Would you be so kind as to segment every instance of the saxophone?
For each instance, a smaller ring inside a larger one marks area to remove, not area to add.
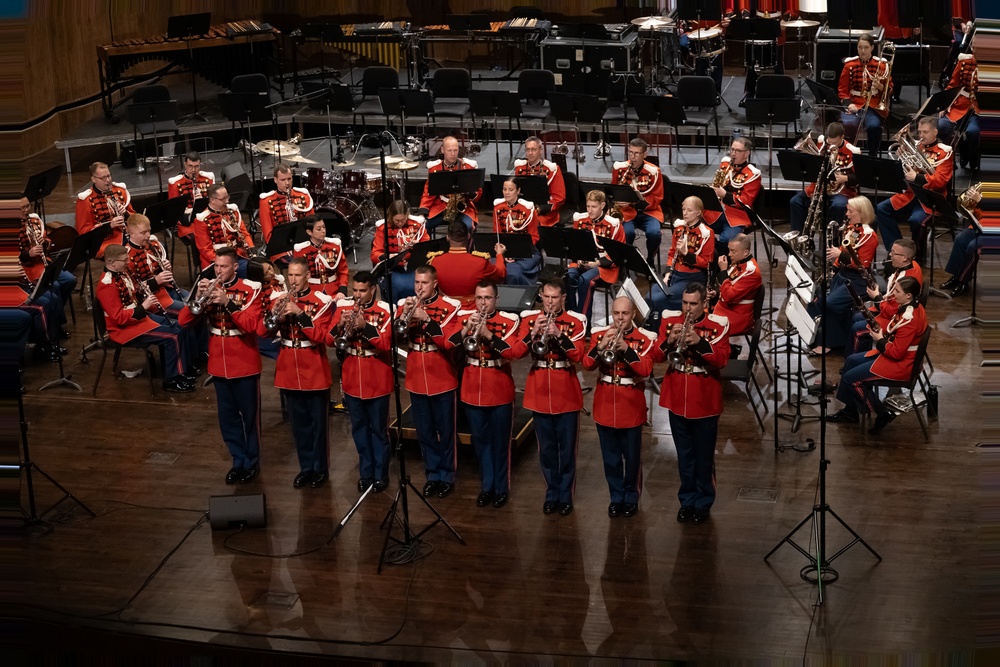
[[[460,210],[464,210],[466,202],[464,194],[450,194],[448,200],[444,213],[444,220],[449,223],[453,221]]]
[[[723,187],[727,179],[729,170],[728,163],[727,166],[721,167],[715,172],[711,186],[712,188],[719,187]]]

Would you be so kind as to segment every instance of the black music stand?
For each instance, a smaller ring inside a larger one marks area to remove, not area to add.
[[[240,93],[228,91],[218,94],[218,99],[223,116],[234,124],[239,123],[244,131],[245,162],[250,160],[251,168],[251,177],[256,185],[257,179],[254,171],[263,163],[262,159],[257,165],[253,165],[253,145],[251,127],[252,122],[272,122],[275,113],[268,107],[270,100],[268,93],[264,92]],[[259,179],[263,180],[263,171]]]
[[[174,16],[168,17],[167,30],[167,39],[181,39],[185,41],[187,46],[191,79],[191,85],[193,101],[193,113],[180,119],[179,123],[192,119],[196,119],[206,122],[206,118],[199,113],[197,93],[196,78],[191,40],[196,37],[208,34],[210,29],[211,21],[211,12]]]
[[[886,158],[873,158],[862,154],[854,155],[853,163],[859,186],[874,190],[874,195],[876,202],[880,191],[899,193],[905,192],[909,185],[904,177],[901,162]]]
[[[504,182],[513,179],[522,192],[520,197],[537,205],[548,203],[550,195],[547,181],[545,177],[540,175],[532,175],[514,176],[502,174],[491,174],[490,178],[491,188],[495,199],[502,198],[502,187]]]
[[[824,127],[831,122],[839,120],[841,114],[845,109],[839,97],[838,91],[833,88],[817,82],[811,79],[805,79],[805,83],[813,95],[816,102],[816,110],[821,112],[821,116]],[[801,86],[798,93],[801,95]]]
[[[338,24],[329,24],[325,23],[319,24],[308,23],[300,28],[300,30],[303,41],[313,41],[318,42],[319,46],[320,75],[325,85],[327,72],[325,68],[325,55],[324,44],[339,42],[343,40],[344,36],[342,27]],[[335,70],[333,70],[335,78],[339,78],[339,73]],[[353,64],[351,64],[351,77],[353,83]],[[297,78],[297,68],[296,70],[296,80]]]
[[[613,263],[618,267],[628,272],[644,275],[659,286],[665,294],[668,289],[657,272],[650,265],[637,248],[631,245],[608,238],[601,238],[601,245]]]
[[[943,111],[947,111],[961,90],[961,87],[957,87],[940,91],[927,98],[913,117],[914,120],[927,116],[936,116]]]
[[[529,259],[533,256],[535,249],[530,234],[524,233],[478,233],[473,235],[473,251],[488,253],[491,257],[495,257],[495,246],[498,242],[506,247],[504,258],[517,260]]]
[[[45,223],[44,198],[50,195],[58,184],[62,174],[63,168],[60,164],[45,171],[33,175],[29,178],[24,190],[23,195],[34,205],[35,211],[42,219]]]
[[[935,219],[942,218],[952,226],[960,225],[959,215],[943,196],[915,183],[911,183],[910,187],[918,203],[931,210],[931,215],[922,227],[927,226],[926,230],[922,229],[921,233],[928,233],[930,237],[929,264],[929,292],[948,299],[952,298],[949,294],[936,287],[934,279],[935,261]]]
[[[156,233],[164,230],[169,231],[177,224],[183,220],[188,198],[182,195],[165,201],[152,204],[142,211],[150,219],[151,233]],[[207,198],[203,198],[207,204]]]
[[[768,190],[773,190],[773,124],[786,124],[786,135],[788,123],[796,123],[801,112],[798,99],[766,98],[768,99],[747,98],[745,110],[748,124],[752,126],[767,124],[768,128],[768,173],[769,179]]]
[[[71,251],[67,249],[57,253],[51,258],[42,275],[37,282],[31,295],[32,303],[41,294],[49,291],[60,273],[64,268]],[[62,354],[57,356],[59,374],[58,378],[43,385],[38,391],[42,391],[59,386],[67,386],[82,392],[81,386],[71,380],[72,375],[65,373]],[[59,341],[48,341],[51,343]]]
[[[511,118],[520,118],[522,111],[521,102],[517,92],[504,90],[483,90],[469,89],[468,94],[472,118],[493,116],[495,137],[494,136],[495,153],[498,169],[500,169],[499,154],[499,145],[500,135],[498,127],[498,116],[505,116],[508,120],[508,137],[509,153],[513,154]]]
[[[818,181],[820,172],[827,168],[828,162],[823,156],[799,151],[786,150],[777,152],[777,158],[780,172],[783,178],[790,181],[799,180],[804,190],[806,183],[814,183]]]
[[[424,116],[426,121],[434,112],[433,95],[427,90],[383,88],[378,91],[378,96],[383,113],[386,117],[387,125],[389,116],[399,115],[401,124],[401,136],[406,137],[406,116]],[[426,144],[423,150],[426,151]]]
[[[878,25],[878,3],[870,0],[836,0],[828,3],[827,25],[831,29],[846,29],[848,33],[845,43],[848,57],[856,55],[854,39],[856,26],[860,28],[857,35]]]
[[[950,6],[937,0],[896,0],[897,12],[897,26],[901,28],[917,28],[918,66],[918,105],[922,99],[919,80],[924,76],[924,39],[930,32],[932,40],[947,42],[951,41],[951,15],[949,11]],[[926,82],[929,91],[929,73]],[[906,68],[905,60],[901,64]]]
[[[445,171],[435,172],[428,175],[428,194],[432,196],[446,196],[454,194],[468,194],[477,192],[484,185],[485,169],[480,168],[476,169],[463,169],[452,171]]]
[[[130,104],[127,111],[129,122],[136,126],[147,124],[151,126],[151,133],[154,144],[154,155],[157,160],[156,168],[158,179],[159,195],[163,197],[162,171],[159,164],[159,146],[158,142],[157,123],[169,123],[178,121],[178,107],[175,99],[141,104]],[[143,162],[146,158],[140,158]]]
[[[676,182],[672,181],[668,184],[664,184],[666,190],[669,190],[669,195],[676,206],[675,210],[679,211],[685,198],[691,197],[698,197],[702,201],[704,210],[712,211],[722,213],[724,210],[723,206],[716,193],[710,186]]]
[[[581,261],[598,261],[600,254],[595,236],[592,231],[569,228],[539,227],[540,245],[543,251],[547,256],[560,258],[563,271],[570,260]]]

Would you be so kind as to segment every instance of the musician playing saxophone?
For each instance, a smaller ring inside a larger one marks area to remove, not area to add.
[[[840,188],[839,192],[829,197],[828,219],[843,220],[846,212],[847,200],[857,194],[857,180],[853,164],[854,155],[860,154],[860,149],[846,140],[844,124],[834,121],[827,126],[825,135],[819,135],[816,144],[821,153],[829,144],[837,148],[834,160],[836,172],[829,177]],[[789,208],[789,219],[791,229],[799,232],[803,231],[811,200],[815,192],[816,183],[812,182],[791,198]],[[829,164],[825,169],[830,170]]]
[[[634,516],[637,512],[642,487],[641,478],[641,452],[642,428],[646,421],[645,380],[653,371],[652,351],[656,338],[655,333],[633,326],[634,306],[629,297],[618,297],[612,304],[612,326],[593,328],[590,349],[581,362],[586,370],[597,370],[598,380],[594,393],[593,416],[600,441],[605,473],[610,492],[609,517]]]
[[[188,297],[188,293],[177,287],[172,272],[172,266],[160,241],[150,232],[151,226],[150,219],[141,213],[129,217],[127,224],[128,234],[128,264],[127,269],[133,278],[145,282],[150,290],[171,316],[176,317],[180,311]]]
[[[299,220],[314,213],[314,203],[311,195],[306,188],[293,187],[293,173],[289,165],[279,164],[274,168],[273,177],[276,189],[261,193],[259,203],[259,219],[263,239],[268,242],[274,229],[279,226]]]
[[[706,286],[698,282],[688,282],[685,287],[680,311],[664,311],[658,337],[652,352],[654,363],[674,356],[679,363],[668,363],[661,386],[660,406],[666,408],[677,454],[680,478],[678,522],[704,523],[708,518],[716,493],[714,458],[719,419],[723,404],[720,372],[730,357],[728,322],[724,317],[708,313],[708,300]]]
[[[882,78],[887,76],[888,64],[886,60],[874,56],[875,38],[866,32],[859,38],[857,46],[857,55],[846,60],[839,79],[838,92],[841,101],[848,109],[841,113],[841,122],[852,137],[863,129],[866,133],[868,152],[871,157],[877,157],[879,153],[883,125],[888,117],[888,107],[882,110],[878,108],[883,100],[888,98],[892,90],[891,76],[884,84]],[[865,128],[859,128],[862,113],[864,117]],[[867,105],[867,113],[863,112]]]
[[[749,161],[753,145],[748,137],[738,137],[732,141],[729,155],[721,159],[719,170],[723,178],[721,185],[715,185],[713,188],[723,206],[723,212],[708,211],[705,215],[706,222],[717,235],[717,244],[726,244],[737,234],[747,231],[752,222],[746,210],[752,209],[762,186],[762,172]]]
[[[75,224],[77,232],[81,235],[91,231],[96,227],[106,224],[110,226],[111,231],[98,252],[97,257],[103,257],[104,250],[111,244],[123,245],[127,242],[125,221],[127,217],[135,212],[131,205],[131,197],[124,183],[113,182],[109,166],[102,162],[96,162],[90,165],[91,187],[77,195],[75,210]]]
[[[212,264],[217,250],[223,247],[232,247],[239,257],[237,274],[242,278],[246,278],[247,263],[254,247],[253,240],[247,229],[238,206],[229,202],[229,193],[224,185],[214,184],[208,189],[208,207],[196,216],[193,224],[196,244],[198,248],[202,271]]]
[[[636,205],[621,203],[620,208],[626,243],[633,244],[637,228],[641,228],[644,232],[646,240],[646,255],[648,263],[654,265],[662,240],[661,225],[664,219],[661,205],[664,195],[664,183],[667,179],[658,166],[646,160],[649,145],[642,139],[637,137],[630,141],[628,147],[628,160],[624,162],[614,162],[612,170],[612,184],[629,185],[641,195]]]
[[[461,220],[472,233],[479,222],[475,204],[482,195],[482,187],[473,193],[466,193],[459,195],[429,195],[428,183],[425,184],[418,213],[426,218],[426,227],[431,230],[442,224],[448,225],[450,221],[445,220],[445,213],[450,197],[461,197],[454,220]],[[453,171],[479,168],[474,160],[459,157],[459,142],[455,137],[449,136],[442,141],[442,158],[427,162],[428,174],[444,171]]]
[[[395,200],[389,206],[386,219],[376,221],[370,256],[373,267],[386,260],[394,258],[400,253],[405,253],[400,262],[394,263],[388,279],[392,282],[392,297],[403,298],[414,295],[413,283],[415,267],[408,266],[409,249],[414,245],[429,240],[424,217],[412,214],[408,203],[403,200]],[[388,293],[385,277],[382,277],[379,285],[383,292]],[[386,245],[386,236],[384,227],[388,221],[389,225],[388,236],[388,249]]]
[[[926,254],[925,225],[932,212],[917,201],[912,189],[908,188],[906,192],[896,194],[879,204],[877,208],[878,227],[884,246],[888,250],[896,240],[903,237],[899,225],[901,221],[908,220],[912,237],[918,246],[917,261],[923,264]],[[938,141],[938,126],[936,117],[923,117],[918,123],[919,142],[916,149],[933,167],[933,173],[924,173],[904,165],[904,176],[907,181],[918,185],[946,197],[954,168],[952,147]]]

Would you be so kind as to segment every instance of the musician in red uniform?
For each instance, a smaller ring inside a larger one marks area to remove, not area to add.
[[[503,282],[506,276],[506,262],[503,255],[506,249],[503,244],[497,243],[494,248],[496,256],[495,263],[490,261],[486,253],[468,252],[470,232],[465,225],[455,221],[449,225],[447,235],[449,246],[448,253],[431,258],[429,263],[436,269],[440,290],[445,294],[460,301],[463,307],[473,304],[475,287],[482,279],[498,283]]]
[[[947,195],[954,168],[952,147],[938,141],[937,119],[933,117],[923,117],[918,123],[919,142],[917,150],[931,166],[933,173],[924,173],[911,168],[904,171],[904,176],[906,180],[943,196]],[[903,219],[908,219],[912,237],[917,243],[919,261],[924,259],[926,242],[923,238],[924,224],[932,212],[917,201],[912,189],[908,188],[906,192],[895,194],[880,203],[877,208],[878,228],[887,251],[897,239],[902,238],[899,224]]]
[[[216,395],[220,431],[232,458],[232,466],[225,478],[226,484],[249,483],[259,474],[260,452],[260,376],[262,367],[257,345],[258,331],[261,321],[261,284],[236,277],[237,255],[233,249],[225,248],[219,250],[214,261],[215,280],[200,280],[195,299],[204,298],[199,315],[185,305],[179,316],[180,326],[188,326],[200,318],[207,322],[209,337],[208,372],[212,377]]]
[[[332,377],[326,353],[326,343],[330,328],[333,299],[321,291],[310,288],[308,264],[303,257],[289,259],[288,276],[288,292],[284,298],[273,303],[271,309],[262,319],[256,331],[260,335],[275,335],[280,338],[281,347],[275,368],[275,387],[283,391],[299,462],[300,471],[292,483],[295,488],[306,486],[319,489],[329,478],[329,439],[328,410]]]
[[[628,160],[624,162],[614,162],[612,170],[612,184],[632,186],[640,196],[636,204],[622,202],[618,204],[622,214],[621,218],[627,244],[633,244],[637,228],[642,228],[646,238],[646,256],[649,263],[654,266],[662,238],[661,225],[664,219],[661,204],[664,194],[664,182],[666,177],[657,166],[646,160],[648,146],[645,141],[638,137],[631,140],[628,147]]]
[[[475,288],[475,309],[459,310],[450,340],[451,347],[457,347],[471,340],[474,344],[467,345],[460,389],[460,398],[466,413],[481,472],[481,492],[477,499],[477,507],[485,507],[491,504],[498,509],[508,502],[510,489],[511,443],[515,389],[510,363],[515,356],[513,346],[517,338],[520,322],[518,315],[496,310],[498,290],[495,282],[481,281]]]
[[[719,287],[718,295],[719,299],[713,311],[714,314],[727,318],[729,322],[729,336],[748,334],[754,328],[754,305],[755,297],[762,284],[762,277],[759,265],[751,252],[751,237],[741,233],[728,243],[728,254],[718,258],[719,270],[728,275]]]
[[[868,153],[872,157],[877,157],[879,153],[883,125],[888,116],[888,99],[892,90],[892,83],[887,60],[874,56],[875,38],[866,32],[858,40],[857,49],[858,55],[846,59],[839,80],[838,93],[843,105],[847,107],[847,111],[841,113],[841,122],[853,137],[862,129],[866,132]],[[878,108],[884,99],[887,107],[883,111]],[[864,129],[859,127],[864,114]],[[867,113],[863,112],[867,106]]]
[[[952,276],[939,286],[953,297],[958,297],[967,292],[975,271],[982,249],[986,242],[984,235],[975,225],[969,224],[964,230],[956,234],[945,270]],[[982,219],[984,213],[980,207],[982,195],[981,188],[969,187],[958,199],[968,218],[976,220]]]
[[[605,473],[610,493],[609,516],[613,518],[623,515],[629,518],[637,513],[642,486],[641,450],[642,428],[646,421],[645,380],[652,373],[653,363],[651,353],[657,336],[633,325],[633,302],[627,297],[619,297],[612,303],[613,326],[592,329],[591,348],[582,361],[585,370],[598,370],[598,381],[594,392],[593,415],[600,441]]]
[[[493,228],[498,233],[522,233],[531,235],[533,253],[531,257],[517,260],[506,259],[506,285],[534,285],[541,263],[541,257],[537,247],[539,236],[538,228],[539,222],[536,206],[531,202],[520,198],[521,190],[515,178],[504,180],[502,192],[504,197],[495,199],[493,209]]]
[[[562,516],[572,514],[580,411],[583,407],[582,392],[575,365],[583,359],[585,345],[586,317],[565,309],[566,293],[562,280],[554,279],[541,286],[542,310],[528,310],[521,313],[521,325],[513,349],[514,358],[522,358],[531,353],[532,365],[526,380],[523,407],[534,412],[535,433],[538,440],[540,462],[546,485],[546,491],[543,512],[548,515],[558,511]]]
[[[261,257],[255,257],[248,263],[248,272],[249,280],[260,283],[261,288],[260,301],[261,313],[270,312],[273,304],[285,296],[287,289],[284,276],[276,270],[270,259]],[[272,335],[264,336],[257,335],[257,346],[261,356],[277,361],[281,346],[279,339]]]
[[[151,224],[149,218],[139,213],[129,217],[127,224],[128,234],[128,258],[127,271],[134,280],[145,282],[148,288],[171,315],[176,316],[183,307],[188,294],[177,287],[172,272],[172,266],[167,257],[166,250],[157,238],[150,233]]]
[[[351,419],[353,437],[359,456],[359,472],[358,491],[362,492],[371,486],[376,493],[384,491],[387,486],[390,455],[388,432],[389,397],[394,385],[390,354],[392,342],[389,324],[390,318],[389,303],[378,300],[375,277],[369,271],[358,271],[352,278],[352,297],[338,302],[328,338],[336,343],[338,357],[341,361],[341,380],[344,403]]]
[[[101,225],[109,224],[112,231],[105,240],[97,255],[99,259],[110,244],[124,245],[127,241],[125,237],[126,230],[125,221],[127,217],[135,212],[131,205],[130,195],[124,183],[112,183],[112,176],[107,163],[95,162],[90,167],[91,187],[77,195],[75,210],[75,224],[77,232],[82,235]]]
[[[476,161],[466,158],[459,158],[459,143],[456,138],[449,136],[444,139],[442,145],[442,159],[433,160],[427,163],[428,174],[444,171],[469,170],[478,168]],[[418,214],[426,217],[426,227],[431,230],[442,224],[448,225],[452,221],[444,219],[450,196],[440,195],[429,195],[429,181],[425,184]],[[454,220],[463,222],[470,231],[474,231],[478,222],[478,216],[475,204],[482,195],[482,187],[474,193],[464,193],[458,201]]]
[[[154,294],[141,296],[140,286],[127,274],[128,250],[121,245],[113,244],[105,248],[105,271],[95,286],[95,295],[103,310],[108,334],[112,341],[123,345],[132,342],[139,344],[155,344],[160,348],[163,377],[163,389],[168,392],[185,393],[195,391],[196,376],[190,363],[191,339],[187,331],[156,312],[163,309]]]
[[[408,349],[406,368],[405,386],[410,395],[410,403],[414,426],[425,465],[426,482],[423,488],[424,495],[443,498],[449,495],[454,487],[457,462],[455,410],[456,392],[458,381],[455,369],[446,351],[450,347],[448,341],[455,316],[460,306],[459,302],[439,292],[435,268],[421,265],[415,272],[415,296],[399,300],[396,312],[396,322],[403,332],[399,337],[401,346]]]
[[[229,195],[224,185],[214,184],[208,189],[208,207],[197,215],[193,224],[196,244],[198,248],[202,271],[214,262],[216,250],[222,247],[233,247],[238,254],[238,275],[245,279],[247,262],[254,247],[253,240],[246,227],[237,205],[229,203]]]
[[[900,239],[894,243],[889,255],[892,271],[886,282],[886,289],[884,294],[876,287],[867,286],[867,293],[874,305],[872,311],[881,328],[885,328],[898,309],[898,303],[890,297],[896,284],[902,277],[912,277],[923,287],[922,267],[914,261],[916,250],[916,244],[911,239]],[[872,342],[869,333],[867,321],[863,313],[859,312],[854,315],[852,326],[852,333],[848,346],[847,355],[871,349]]]
[[[669,286],[666,293],[654,282],[651,288],[650,301],[654,321],[658,320],[655,314],[665,309],[678,310],[686,282],[696,281],[706,284],[708,269],[715,255],[715,237],[711,229],[705,224],[702,199],[691,196],[682,201],[682,219],[674,221],[671,247],[667,259],[667,268],[663,282]]]
[[[815,144],[822,155],[830,145],[836,148],[836,171],[832,176],[832,180],[840,190],[829,197],[828,217],[824,220],[843,220],[846,212],[847,200],[857,195],[857,180],[853,164],[854,155],[859,154],[861,150],[846,140],[844,126],[837,121],[827,126],[826,135],[821,135]],[[791,198],[789,209],[789,222],[792,230],[802,233],[816,184],[812,182]],[[828,168],[824,162],[824,169]]]
[[[967,40],[968,52],[959,53],[948,83],[945,90],[958,88],[959,92],[950,106],[941,116],[938,121],[939,134],[943,141],[954,145],[953,138],[958,126],[965,120],[964,136],[958,143],[961,165],[964,169],[967,165],[974,175],[978,173],[980,165],[980,126],[978,118],[979,110],[977,98],[978,88],[978,64],[975,55],[971,52],[972,40]],[[971,24],[964,24],[963,30],[971,30]]]
[[[870,200],[863,196],[857,196],[848,201],[846,226],[838,236],[840,242],[834,247],[826,249],[826,260],[836,270],[836,274],[830,282],[826,299],[826,312],[822,311],[822,297],[818,296],[806,309],[812,317],[822,316],[822,326],[825,333],[816,338],[822,344],[814,351],[820,353],[823,343],[829,351],[842,348],[848,343],[854,302],[846,285],[851,284],[858,294],[862,294],[874,276],[871,269],[878,243],[877,235],[870,225],[874,215]]]
[[[259,204],[259,219],[263,239],[268,242],[275,227],[297,221],[306,216],[312,215],[314,211],[314,204],[311,194],[304,188],[292,187],[293,175],[291,168],[283,164],[279,164],[274,168],[273,177],[277,189],[261,193]]]
[[[407,248],[430,239],[423,216],[411,214],[409,204],[403,200],[395,200],[390,205],[387,212],[389,222],[388,239],[388,253],[386,249],[385,219],[376,222],[370,257],[373,267],[386,260],[394,258],[401,252],[407,253],[393,266],[388,279],[392,281],[392,298],[404,298],[414,295],[413,285],[414,267],[409,267],[407,261],[409,254]],[[381,290],[388,292],[384,277],[380,281]]]
[[[308,240],[294,245],[293,256],[306,258],[310,273],[309,283],[316,288],[320,289],[337,301],[346,297],[348,276],[347,260],[340,239],[336,237],[326,237],[325,223],[320,217],[309,215],[304,222]]]
[[[536,221],[537,225],[551,227],[560,221],[559,207],[566,202],[566,193],[564,181],[560,168],[556,163],[543,159],[543,143],[537,136],[530,136],[524,141],[525,159],[518,159],[514,161],[514,176],[544,176],[548,186],[549,197],[547,202],[534,202]]]
[[[190,225],[195,200],[208,197],[208,187],[215,183],[214,173],[206,171],[201,171],[201,157],[195,150],[184,154],[184,171],[168,180],[168,198],[175,198],[181,196],[188,198],[185,208],[185,218],[177,224],[178,237],[186,237],[192,235],[193,231]]]
[[[27,197],[21,197],[19,201],[21,216],[19,239],[19,260],[25,274],[31,283],[37,282],[43,274],[48,261],[47,253],[51,243],[46,231],[45,224],[38,215],[30,212],[30,203]],[[77,283],[75,276],[71,272],[64,270],[55,278],[60,304],[64,304],[70,297]]]
[[[906,276],[895,283],[891,296],[898,305],[898,310],[885,327],[869,332],[876,349],[851,355],[845,361],[844,370],[837,388],[836,398],[846,405],[843,409],[826,417],[829,423],[858,423],[860,413],[874,413],[876,418],[869,434],[878,434],[896,417],[883,406],[875,389],[865,383],[874,380],[908,380],[911,376],[920,339],[927,326],[925,310],[918,300],[921,288],[916,279]]]
[[[603,251],[597,261],[581,261],[570,264],[566,277],[571,309],[581,311],[585,318],[589,316],[593,298],[593,292],[599,281],[603,284],[612,285],[618,280],[619,269]],[[625,232],[619,219],[605,213],[606,199],[604,192],[599,190],[592,190],[586,194],[586,212],[573,214],[573,228],[591,231],[594,235],[600,249],[600,238],[606,238],[625,243]]]
[[[747,211],[752,209],[762,186],[762,172],[749,161],[753,146],[751,140],[745,137],[738,137],[731,143],[730,154],[722,159],[716,174],[716,182],[721,178],[722,185],[712,185],[723,206],[723,212],[707,211],[704,217],[717,236],[716,241],[717,246],[725,246],[736,235],[747,231],[752,223]]]
[[[680,522],[705,523],[716,496],[714,457],[719,419],[723,405],[720,371],[726,364],[730,356],[728,321],[723,317],[708,313],[708,300],[705,285],[691,281],[686,286],[682,301],[682,311],[664,311],[658,338],[652,353],[654,362],[669,360],[661,386],[659,406],[666,408],[678,459],[678,468],[681,482],[678,495],[681,506],[676,518]]]

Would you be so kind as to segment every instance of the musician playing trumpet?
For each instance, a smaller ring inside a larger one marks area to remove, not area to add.
[[[636,137],[628,143],[628,160],[624,162],[614,162],[612,170],[612,184],[629,185],[641,196],[636,204],[626,203],[619,203],[626,244],[633,244],[637,228],[642,228],[646,238],[646,256],[649,264],[655,265],[662,238],[661,225],[664,219],[661,204],[664,194],[664,181],[666,177],[658,166],[646,160],[648,145],[643,139]]]
[[[386,248],[385,229],[386,219],[376,221],[370,256],[373,267],[386,260],[394,258],[401,253],[405,253],[400,262],[394,264],[388,278],[392,283],[392,296],[398,298],[404,298],[415,294],[413,287],[414,267],[409,267],[407,261],[409,250],[413,245],[429,240],[429,235],[426,229],[424,216],[411,214],[408,202],[402,200],[395,200],[389,205],[387,213],[389,225],[388,248]],[[387,292],[386,277],[380,279],[380,288]]]
[[[663,282],[669,286],[665,294],[654,281],[650,294],[650,303],[653,313],[657,314],[664,309],[673,310],[679,309],[683,292],[687,283],[693,281],[707,283],[707,271],[714,257],[716,241],[715,236],[704,220],[703,202],[699,197],[691,196],[682,201],[682,218],[674,221],[671,246],[667,260],[667,268]]]
[[[314,213],[314,203],[311,195],[306,188],[293,187],[293,173],[291,168],[284,164],[279,164],[274,167],[273,177],[276,189],[261,193],[259,203],[259,219],[263,240],[269,243],[271,235],[276,227],[294,222]]]
[[[642,487],[641,478],[641,454],[642,428],[646,421],[645,380],[653,371],[652,351],[656,338],[655,333],[633,326],[634,306],[629,297],[618,297],[612,304],[613,325],[593,329],[591,333],[591,348],[581,361],[585,370],[598,370],[598,381],[594,392],[593,415],[600,441],[605,473],[610,493],[609,517],[634,516],[637,512]]]
[[[460,305],[458,301],[439,293],[435,268],[426,265],[416,268],[414,280],[416,296],[398,300],[396,318],[401,346],[408,350],[406,368],[405,386],[410,395],[411,412],[425,467],[426,477],[423,495],[444,498],[454,489],[457,461],[455,423],[457,377],[455,369],[446,351],[451,347],[448,338]]]
[[[293,256],[306,258],[310,270],[309,283],[337,301],[346,297],[348,276],[348,267],[341,241],[338,237],[326,237],[326,222],[317,216],[309,215],[304,222],[308,240],[294,245]]]
[[[109,166],[102,162],[96,162],[90,165],[91,187],[77,195],[75,210],[75,224],[77,232],[82,235],[101,225],[110,225],[111,232],[102,245],[96,257],[101,257],[108,246],[112,244],[124,245],[127,241],[125,222],[128,216],[135,213],[131,205],[131,197],[124,183],[113,182]]]
[[[198,248],[202,271],[211,265],[219,248],[231,246],[238,254],[238,275],[242,278],[246,278],[247,263],[254,248],[253,240],[247,229],[238,206],[229,202],[229,193],[224,185],[215,184],[209,187],[207,208],[196,216],[193,224],[196,244]]]
[[[510,489],[511,443],[515,389],[510,362],[515,356],[513,346],[516,340],[520,323],[518,315],[497,310],[498,289],[495,283],[484,279],[475,288],[475,309],[460,310],[456,316],[456,324],[450,338],[450,347],[466,346],[460,389],[460,399],[469,423],[472,440],[479,462],[481,477],[481,491],[476,501],[477,507],[502,507],[508,502]]]
[[[860,36],[857,45],[857,56],[850,57],[845,62],[839,79],[838,92],[842,104],[846,105],[846,111],[841,113],[841,122],[853,137],[862,129],[866,132],[868,152],[871,157],[877,157],[879,153],[883,125],[888,117],[888,101],[893,87],[889,65],[885,59],[874,56],[875,40],[871,34],[865,33]],[[865,128],[859,128],[862,114],[864,118]]]
[[[923,117],[918,123],[919,142],[913,152],[901,146],[896,154],[907,158],[903,165],[905,179],[943,196],[947,195],[954,168],[953,152],[951,146],[938,141],[938,126],[936,117]],[[902,238],[899,223],[908,219],[912,238],[918,244],[917,260],[922,263],[925,258],[926,242],[923,238],[927,230],[924,226],[932,212],[917,201],[912,189],[908,188],[906,192],[895,194],[880,203],[877,208],[878,227],[884,246],[888,250],[897,239]],[[930,167],[923,167],[924,162]]]
[[[127,223],[128,235],[128,262],[127,269],[133,278],[144,282],[171,316],[177,316],[188,297],[188,293],[178,288],[172,273],[172,265],[166,255],[166,250],[156,236],[151,234],[151,224],[149,218],[142,214],[131,215]]]
[[[821,155],[829,145],[835,147],[835,153],[832,159],[832,164],[826,163],[824,167],[828,172],[831,168],[835,170],[830,179],[839,191],[829,196],[829,206],[828,211],[829,219],[843,220],[846,212],[847,200],[857,194],[857,181],[853,164],[854,155],[860,154],[860,149],[846,140],[844,124],[835,121],[827,126],[825,135],[820,135],[813,146]],[[789,208],[789,222],[792,230],[802,233],[817,183],[812,182],[791,198]],[[812,152],[805,148],[801,148],[805,152]]]
[[[496,233],[521,233],[531,235],[533,256],[523,259],[507,259],[505,285],[534,285],[541,263],[541,257],[537,247],[539,239],[539,221],[535,205],[531,202],[520,198],[521,190],[515,178],[510,178],[504,181],[502,188],[503,197],[495,200],[493,206],[493,226]]]

